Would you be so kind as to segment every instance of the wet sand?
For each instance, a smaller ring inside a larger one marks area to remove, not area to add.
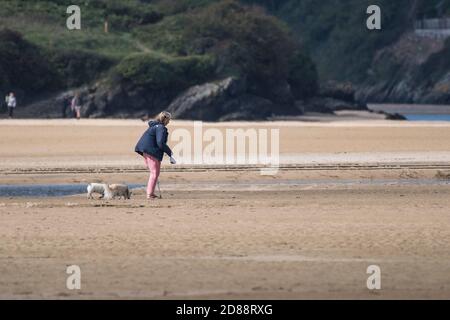
[[[258,170],[244,170],[212,168],[176,170],[166,164],[161,179],[163,199],[148,202],[142,190],[135,190],[131,200],[87,200],[85,195],[50,198],[0,198],[0,298],[26,299],[37,298],[89,299],[146,298],[164,299],[229,298],[345,299],[450,298],[450,182],[436,178],[438,171],[448,171],[450,125],[421,123],[416,125],[376,121],[367,123],[311,124],[294,123],[280,124],[281,152],[293,167],[281,169],[276,176],[261,176]],[[0,184],[66,184],[99,181],[145,184],[147,177],[146,172],[137,168],[143,164],[130,150],[145,127],[144,123],[127,121],[33,122],[0,123]],[[66,267],[73,264],[80,265],[82,273],[82,289],[74,292],[66,289]],[[382,290],[374,292],[367,289],[367,266],[380,265],[382,274]],[[61,172],[57,168],[71,168],[71,172]],[[348,159],[342,156],[346,152],[351,155]],[[189,126],[188,122],[173,125]],[[347,165],[356,161],[360,166]]]

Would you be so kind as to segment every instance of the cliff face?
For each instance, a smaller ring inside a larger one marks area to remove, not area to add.
[[[356,89],[356,99],[363,102],[433,103],[449,103],[449,81],[450,75],[449,42],[432,31],[414,33],[415,21],[419,19],[450,15],[450,0],[401,0],[395,1],[381,0],[376,2],[382,9],[382,31],[367,31],[365,24],[367,8],[373,1],[359,0],[325,0],[321,1],[297,0],[268,1],[264,0],[246,0],[250,2],[265,5],[267,9],[285,21],[310,52],[319,72],[321,83],[331,80],[352,82]]]
[[[450,104],[450,39],[436,38],[431,35],[425,36],[420,36],[414,33],[408,33],[403,36],[393,45],[378,51],[374,59],[367,78],[357,89],[357,99],[362,101],[381,102],[414,103],[437,104]]]
[[[419,3],[426,0],[380,0],[375,3],[381,8],[382,20],[382,30],[371,31],[366,28],[366,21],[368,17],[366,12],[368,7],[374,4],[371,0],[324,0],[320,1],[306,0],[288,0],[276,1],[276,5],[269,5],[270,1],[260,0],[246,0],[258,4],[265,4],[268,10],[287,23],[293,32],[294,36],[298,38],[309,52],[317,66],[321,81],[333,80],[342,81],[350,81],[357,83],[365,79],[370,68],[374,57],[379,50],[395,43],[404,33],[413,28],[415,17]]]

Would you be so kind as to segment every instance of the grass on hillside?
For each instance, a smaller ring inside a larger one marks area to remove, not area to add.
[[[241,77],[252,84],[251,93],[277,99],[281,96],[276,86],[287,88],[289,83],[299,99],[313,94],[317,85],[317,76],[315,66],[290,33],[286,24],[257,7],[245,7],[236,0],[131,0],[127,1],[115,0],[56,0],[50,1],[12,0],[0,7],[0,29],[7,28],[13,31],[12,35],[5,31],[3,45],[12,47],[3,49],[5,59],[21,65],[21,55],[8,38],[20,39],[40,49],[30,50],[30,54],[38,52],[52,72],[50,81],[60,89],[81,86],[106,78],[123,80],[136,85],[158,90],[168,88],[184,88],[188,86],[229,76]],[[81,30],[67,30],[67,6],[77,3],[81,9]],[[29,83],[23,83],[9,70],[0,82],[0,87],[21,89],[25,92],[29,90]],[[109,24],[109,34],[103,31],[105,19]],[[4,66],[9,63],[0,60],[0,71]],[[22,36],[16,36],[13,32],[19,32]],[[44,81],[41,87],[47,87]]]
[[[113,9],[101,9],[99,4],[106,3],[119,3],[115,1],[67,1],[63,0],[57,1],[29,1],[13,0],[7,1],[0,6],[0,28],[7,28],[21,33],[25,39],[43,48],[65,50],[83,50],[97,53],[115,59],[119,60],[130,54],[142,51],[134,40],[131,32],[134,27],[132,23],[142,18],[136,17],[131,14],[132,10],[136,10],[136,1],[123,1],[117,13],[107,13]],[[82,30],[67,30],[66,25],[67,16],[66,11],[68,4],[77,4],[81,6]],[[104,33],[104,20],[108,16],[110,33]],[[140,4],[143,8],[152,7]]]

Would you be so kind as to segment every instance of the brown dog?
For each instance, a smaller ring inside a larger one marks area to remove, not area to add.
[[[131,195],[131,193],[128,186],[123,184],[111,184],[113,185],[109,185],[110,194],[108,196],[112,199],[116,198],[117,197],[123,197],[124,200],[129,199],[130,199]],[[105,196],[106,198],[106,193]]]

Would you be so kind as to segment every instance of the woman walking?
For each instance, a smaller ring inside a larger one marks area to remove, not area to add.
[[[160,172],[161,162],[165,153],[170,157],[170,161],[173,165],[175,161],[172,157],[172,150],[167,146],[168,132],[166,127],[169,123],[171,119],[171,113],[164,111],[159,114],[154,121],[149,121],[149,127],[138,142],[134,151],[144,157],[144,161],[150,172],[147,188],[147,199],[156,199],[155,191],[155,187],[159,177]]]

